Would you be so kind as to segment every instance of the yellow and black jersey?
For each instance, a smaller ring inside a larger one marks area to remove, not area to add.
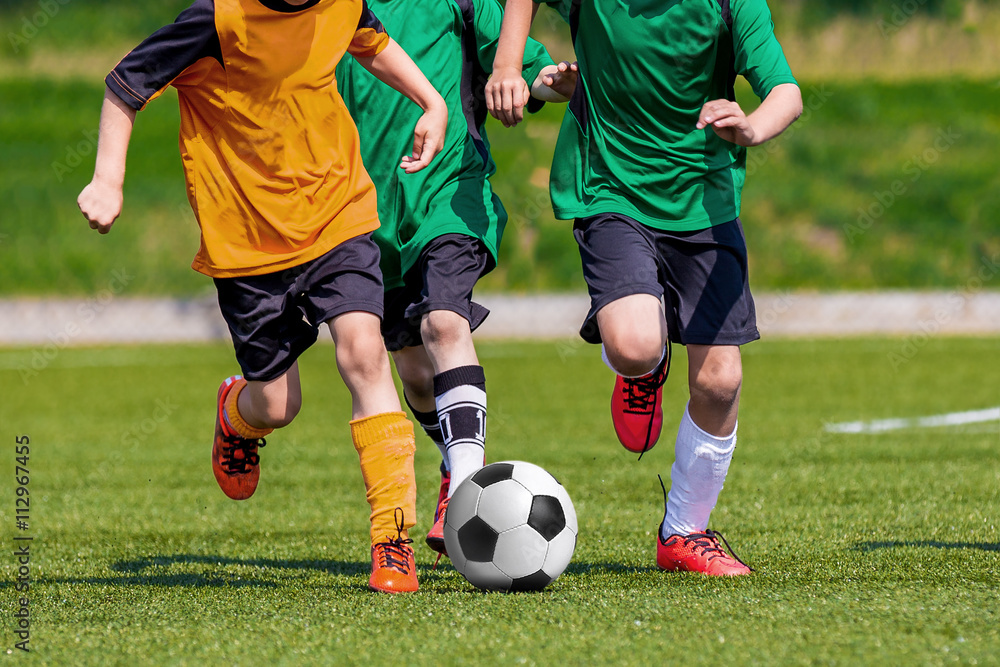
[[[180,145],[189,199],[201,228],[201,246],[192,267],[212,277],[235,277],[265,274],[286,269],[321,256],[341,242],[378,228],[375,188],[361,162],[358,132],[336,88],[335,67],[345,52],[364,57],[376,55],[389,43],[387,34],[364,0],[311,0],[297,7],[280,0],[197,0],[172,23],[158,31],[127,55],[105,79],[109,89],[138,111],[172,84],[178,91],[181,116]]]

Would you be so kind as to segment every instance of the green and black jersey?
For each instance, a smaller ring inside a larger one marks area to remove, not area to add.
[[[386,290],[401,286],[404,274],[415,265],[425,244],[440,235],[459,232],[482,240],[495,262],[507,215],[488,180],[495,170],[484,128],[487,112],[483,91],[492,67],[502,22],[502,8],[498,0],[369,0],[370,7],[379,14],[387,31],[413,59],[448,104],[449,119],[444,149],[425,170],[407,175],[399,167],[401,157],[412,152],[413,130],[422,110],[401,95],[378,81],[352,58],[343,59],[337,69],[338,87],[360,131],[363,161],[376,185],[381,226],[374,235],[383,253],[382,264]],[[529,87],[543,67],[553,62],[543,47],[531,39],[525,51],[523,76]]]
[[[761,100],[778,84],[796,83],[773,31],[771,16],[765,0],[541,0],[555,8],[571,24],[580,70],[580,83],[566,113],[553,159],[550,190],[556,217],[567,219],[606,213],[622,213],[652,227],[672,231],[696,230],[728,222],[739,216],[741,191],[745,177],[746,149],[720,139],[711,128],[695,129],[700,110],[706,101],[732,97],[732,83],[737,73],[745,77]]]

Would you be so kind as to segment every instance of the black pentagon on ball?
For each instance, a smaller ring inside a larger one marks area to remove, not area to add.
[[[492,561],[498,539],[498,533],[478,516],[475,516],[458,529],[458,537],[462,552],[468,560],[476,562],[487,562]]]
[[[509,590],[512,592],[539,591],[545,588],[552,580],[550,576],[540,569],[539,571],[527,576],[514,579]]]
[[[514,465],[507,463],[496,463],[485,466],[472,476],[472,480],[481,488],[485,488],[490,485],[498,482],[512,479],[513,475]]]
[[[562,532],[566,525],[566,518],[562,505],[554,496],[538,495],[533,498],[527,523],[549,542]]]

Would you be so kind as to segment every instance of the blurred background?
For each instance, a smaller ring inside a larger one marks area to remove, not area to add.
[[[758,291],[965,287],[987,266],[984,289],[1000,284],[996,263],[1000,241],[1000,0],[771,0],[776,32],[802,88],[806,112],[790,130],[767,146],[751,149],[742,215],[750,248],[752,286]],[[211,282],[188,268],[197,246],[197,229],[186,200],[177,146],[178,112],[172,91],[140,113],[130,151],[124,211],[112,234],[103,238],[89,230],[76,208],[75,197],[92,175],[104,76],[129,49],[188,5],[186,0],[138,3],[121,0],[2,0],[0,14],[0,297],[88,296],[108,287],[113,269],[126,272],[122,296],[205,296],[214,293]],[[577,252],[567,222],[554,220],[547,196],[548,171],[563,108],[552,104],[514,131],[492,124],[490,134],[499,171],[493,183],[511,215],[500,266],[482,285],[483,291],[520,293],[584,291]],[[546,43],[555,59],[573,58],[567,27],[553,11],[541,10],[534,35]],[[758,102],[745,83],[736,92],[747,111]]]

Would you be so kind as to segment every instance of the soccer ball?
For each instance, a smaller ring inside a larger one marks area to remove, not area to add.
[[[454,566],[470,583],[481,589],[507,591],[535,591],[543,589],[563,572],[569,563],[575,548],[578,529],[574,507],[564,487],[547,471],[534,464],[518,461],[508,461],[487,465],[460,484],[449,502],[445,517],[444,536],[447,552]]]

